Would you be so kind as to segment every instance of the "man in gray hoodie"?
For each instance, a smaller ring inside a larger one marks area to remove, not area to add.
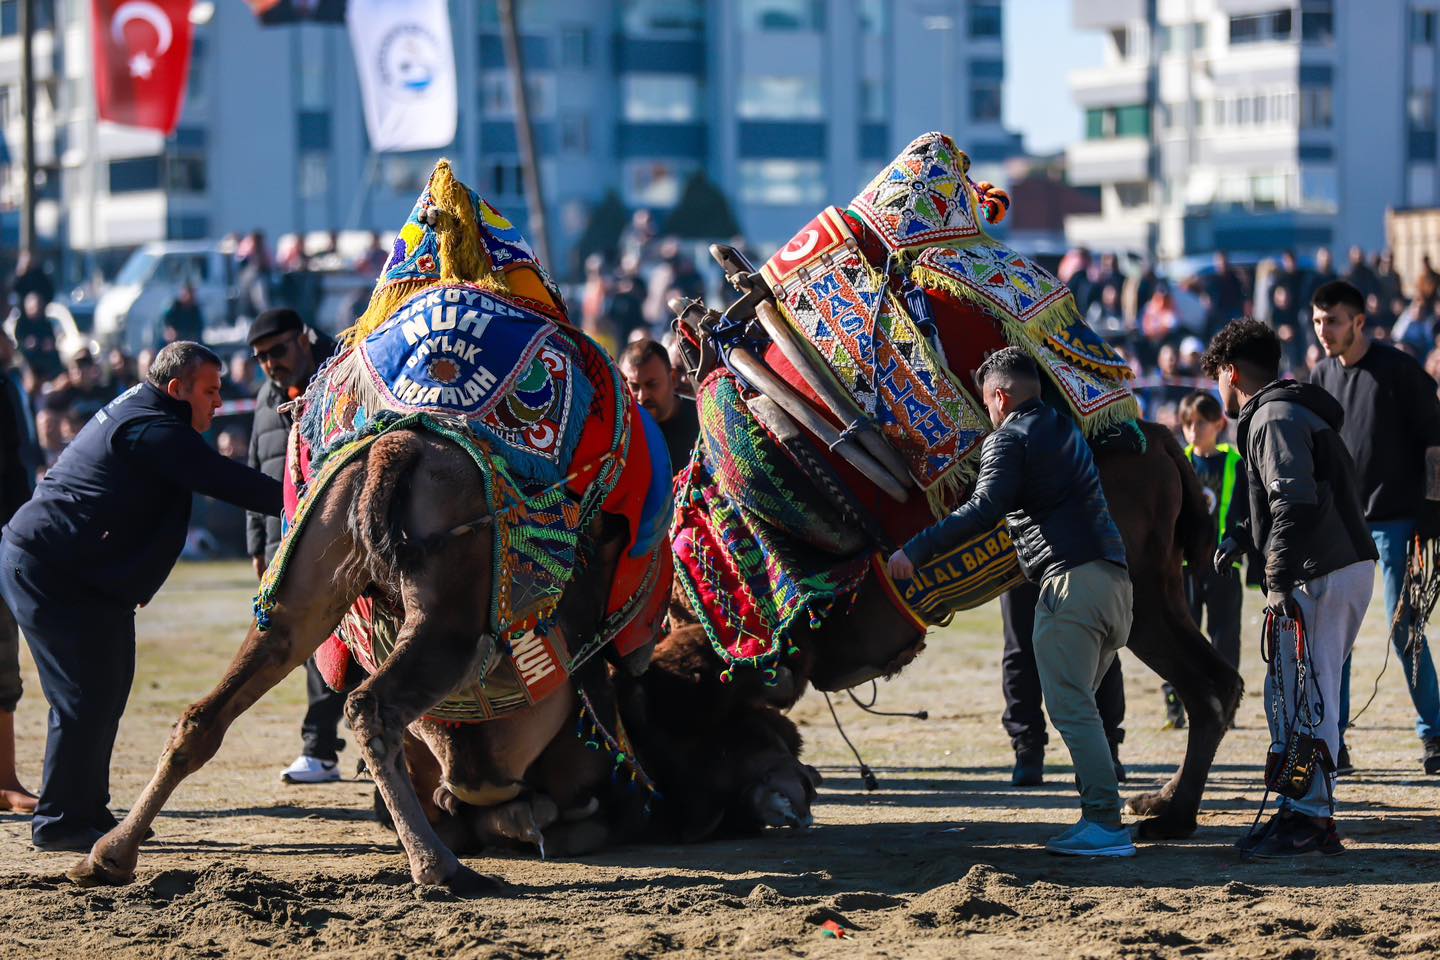
[[[1207,375],[1216,378],[1227,415],[1238,418],[1237,438],[1246,466],[1251,513],[1247,527],[1236,528],[1218,549],[1214,563],[1218,569],[1252,546],[1263,556],[1267,611],[1278,620],[1273,652],[1280,664],[1280,690],[1273,671],[1266,678],[1265,701],[1271,724],[1271,764],[1283,758],[1291,732],[1309,733],[1323,741],[1326,750],[1302,798],[1282,797],[1279,812],[1263,827],[1240,841],[1242,853],[1264,859],[1344,852],[1334,825],[1334,762],[1339,746],[1338,712],[1342,666],[1350,652],[1372,594],[1377,553],[1366,526],[1352,459],[1339,433],[1344,413],[1336,399],[1317,386],[1278,379],[1281,345],[1273,330],[1256,320],[1236,320],[1218,333],[1201,361]],[[1297,682],[1297,644],[1291,622],[1303,622],[1308,649],[1307,675],[1303,689]],[[1308,692],[1308,719],[1297,707]]]

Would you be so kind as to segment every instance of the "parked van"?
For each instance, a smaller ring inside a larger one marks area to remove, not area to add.
[[[156,348],[162,340],[164,314],[187,281],[194,287],[204,324],[203,339],[208,343],[226,344],[243,342],[244,331],[237,329],[233,312],[236,270],[233,257],[207,242],[150,242],[134,252],[96,303],[93,336],[105,347],[118,346],[132,356],[144,348]]]

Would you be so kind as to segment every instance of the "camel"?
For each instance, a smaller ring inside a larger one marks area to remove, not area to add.
[[[517,842],[549,855],[575,855],[652,828],[674,814],[647,815],[660,795],[626,736],[667,719],[633,703],[622,721],[616,680],[645,670],[670,584],[663,523],[670,513],[663,443],[601,350],[566,323],[562,300],[512,224],[457,180],[441,160],[408,220],[362,317],[332,364],[317,373],[298,412],[287,467],[293,522],[256,600],[256,617],[227,673],[210,694],[183,711],[138,802],[68,875],[81,885],[130,883],[151,824],[180,783],[214,756],[232,722],[323,645],[353,652],[373,672],[347,698],[345,712],[416,881],[468,895],[495,892],[501,885],[461,863],[454,850]],[[808,802],[797,741],[765,740],[763,724],[752,755],[726,761],[729,811],[738,818],[778,824]],[[340,640],[361,599],[395,613],[395,642]],[[447,721],[438,710],[456,699],[491,705],[481,722]],[[488,697],[502,665],[526,688],[500,709]],[[707,760],[698,755],[655,758],[674,777]],[[530,658],[539,641],[556,648],[544,662]]]
[[[925,275],[910,272],[925,247],[905,250],[903,233],[928,224],[940,238],[929,257],[946,253],[955,235],[1040,284],[1029,292],[1078,320],[1064,285],[982,235],[978,216],[1001,217],[1010,203],[1001,190],[967,180],[968,159],[942,134],[928,134],[912,143],[845,211],[829,207],[757,273],[735,249],[718,245],[710,250],[741,297],[719,314],[698,301],[672,301],[691,386],[701,395],[731,375],[764,437],[759,442],[778,461],[811,464],[809,488],[788,491],[819,514],[844,500],[854,501],[829,535],[842,545],[831,552],[836,564],[868,552],[888,553],[931,520],[908,513],[898,529],[877,520],[878,512],[898,513],[913,491],[908,471],[815,351],[781,315],[776,289],[801,281],[832,296],[837,284],[807,276],[801,262],[831,278],[835,261],[859,253],[894,291]],[[1182,579],[1182,563],[1207,564],[1215,548],[1215,531],[1200,484],[1173,435],[1159,424],[1136,422],[1144,444],[1098,445],[1096,459],[1105,492],[1126,547],[1136,603],[1128,649],[1175,688],[1191,717],[1184,760],[1160,790],[1129,799],[1128,809],[1147,818],[1139,825],[1142,839],[1172,839],[1191,835],[1211,763],[1243,695],[1243,680],[1215,652],[1190,616]],[[902,669],[923,650],[925,630],[892,603],[873,566],[852,592],[844,613],[788,625],[788,655],[771,664],[768,673],[738,668],[716,656],[688,597],[679,595],[670,615],[671,632],[657,645],[655,661],[691,663],[696,717],[723,716],[747,703],[781,711],[793,705],[808,687],[837,692]],[[978,295],[944,282],[927,292],[928,306],[959,383],[987,350],[1035,335]],[[652,734],[677,738],[696,735],[689,728],[671,726]],[[836,497],[835,478],[860,496]],[[932,205],[916,213],[913,197],[927,197]],[[815,256],[828,237],[831,252]],[[798,540],[811,531],[788,530]],[[946,189],[931,190],[929,176]]]

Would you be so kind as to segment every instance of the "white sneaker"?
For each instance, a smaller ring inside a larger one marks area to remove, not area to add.
[[[295,784],[313,784],[339,781],[341,777],[337,761],[325,761],[302,754],[281,774],[282,781]]]

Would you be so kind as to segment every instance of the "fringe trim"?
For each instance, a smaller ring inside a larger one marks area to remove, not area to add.
[[[938,519],[944,518],[960,503],[964,494],[973,484],[979,472],[972,462],[980,448],[978,444],[974,451],[924,491],[931,514]]]
[[[1022,340],[1042,345],[1047,336],[1060,330],[1073,323],[1082,323],[1083,319],[1068,289],[1061,298],[1043,309],[1035,316],[1025,321],[1002,309],[993,301],[968,286],[929,266],[919,264],[914,268],[912,278],[919,286],[937,288],[954,297],[970,304],[1000,322],[1007,338],[1015,346]],[[1003,246],[986,238],[988,246]]]

